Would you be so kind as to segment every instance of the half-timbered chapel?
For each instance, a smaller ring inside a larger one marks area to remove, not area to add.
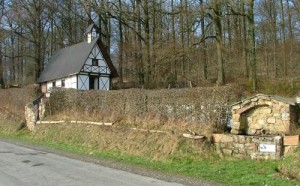
[[[107,90],[111,89],[111,83],[113,78],[118,76],[117,72],[107,51],[99,36],[96,25],[92,24],[87,29],[84,35],[86,37],[85,41],[59,50],[50,58],[48,64],[42,72],[38,80],[41,85],[42,91],[45,93],[49,91],[54,87],[71,88],[81,90],[89,90],[93,89],[98,90]]]

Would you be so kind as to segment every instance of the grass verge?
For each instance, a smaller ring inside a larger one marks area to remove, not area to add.
[[[300,180],[300,170],[299,172],[300,164],[300,148],[298,147],[294,152],[290,154],[286,157],[284,158],[279,167],[279,171],[283,174],[289,177],[294,178],[298,180]]]
[[[280,177],[278,172],[276,171],[281,162],[282,161],[259,161],[235,159],[227,158],[221,159],[214,155],[198,160],[188,157],[177,157],[171,156],[162,161],[152,160],[146,157],[138,156],[134,156],[116,151],[103,151],[74,144],[68,144],[59,142],[55,142],[52,140],[35,140],[30,132],[26,130],[22,130],[17,132],[6,132],[0,131],[0,137],[24,142],[28,143],[41,145],[58,150],[59,150],[86,156],[91,156],[95,158],[99,158],[117,161],[128,164],[142,167],[164,173],[169,173],[191,177],[192,178],[208,180],[229,185],[269,185],[267,186],[276,185],[285,185],[287,186],[292,185],[294,186],[300,183],[294,180],[290,180],[284,177]]]

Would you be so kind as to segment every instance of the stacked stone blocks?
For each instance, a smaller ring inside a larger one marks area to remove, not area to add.
[[[295,114],[291,103],[272,98],[272,97],[264,95],[258,95],[252,98],[247,99],[239,103],[232,106],[232,128],[230,133],[237,134],[259,135],[263,134],[274,135],[289,134],[291,129],[294,127]]]
[[[290,146],[288,145],[284,145],[285,139],[287,139],[286,135],[293,133],[293,129],[297,129],[297,122],[299,119],[299,107],[294,99],[259,94],[255,96],[244,100],[232,105],[231,113],[232,112],[231,134],[213,134],[213,140],[217,150],[220,154],[238,157],[248,157],[252,159],[280,159]],[[298,145],[297,136],[296,138],[295,144]]]
[[[214,134],[213,136],[213,140],[215,144],[216,149],[219,154],[241,158],[248,158],[246,157],[253,159],[272,159],[270,160],[280,159],[283,154],[283,138],[280,136],[250,136],[244,135],[224,134]],[[276,149],[275,152],[260,152],[259,147],[260,144],[265,144],[276,145]]]

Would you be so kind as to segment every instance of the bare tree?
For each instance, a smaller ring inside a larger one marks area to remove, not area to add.
[[[222,11],[221,2],[217,0],[213,0],[212,8],[213,12],[212,17],[214,23],[216,35],[216,45],[217,61],[218,67],[217,84],[220,85],[224,85],[225,83],[224,63],[223,54],[223,46],[222,48],[223,42],[223,32],[221,19],[222,15]]]
[[[206,40],[203,40],[203,45],[202,43],[203,50],[202,48],[203,54],[202,52],[203,56],[202,62],[203,64],[203,76],[206,81],[208,78],[208,70],[207,53],[207,47]],[[205,27],[205,9],[203,0],[200,0],[201,16],[201,31],[204,38],[205,35],[205,31],[204,33]]]
[[[123,39],[123,29],[122,18],[123,20],[122,11],[123,11],[122,8],[122,4],[121,0],[118,0],[119,16],[118,26],[119,28],[119,52],[118,50],[119,54],[119,79],[120,87],[124,86],[123,85],[123,46],[124,48]]]
[[[0,13],[0,88],[4,87],[5,85],[4,86],[3,73],[3,59],[2,44],[3,40],[2,36],[4,35],[2,25],[3,27],[2,23],[2,19],[4,12],[4,0],[1,0],[0,3],[1,10]]]
[[[249,24],[249,35],[250,33],[249,44],[250,62],[250,77],[249,79],[252,83],[252,89],[255,90],[257,89],[257,79],[256,60],[256,53],[255,38],[255,34],[254,9],[254,1],[256,0],[249,0],[249,4],[247,16]]]

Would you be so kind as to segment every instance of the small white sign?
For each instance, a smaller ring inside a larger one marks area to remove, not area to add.
[[[262,152],[276,152],[276,145],[270,144],[259,144],[259,151]]]
[[[297,97],[296,100],[297,103],[300,104],[300,97]]]
[[[50,96],[50,92],[47,92],[46,95],[47,98],[51,97]]]

